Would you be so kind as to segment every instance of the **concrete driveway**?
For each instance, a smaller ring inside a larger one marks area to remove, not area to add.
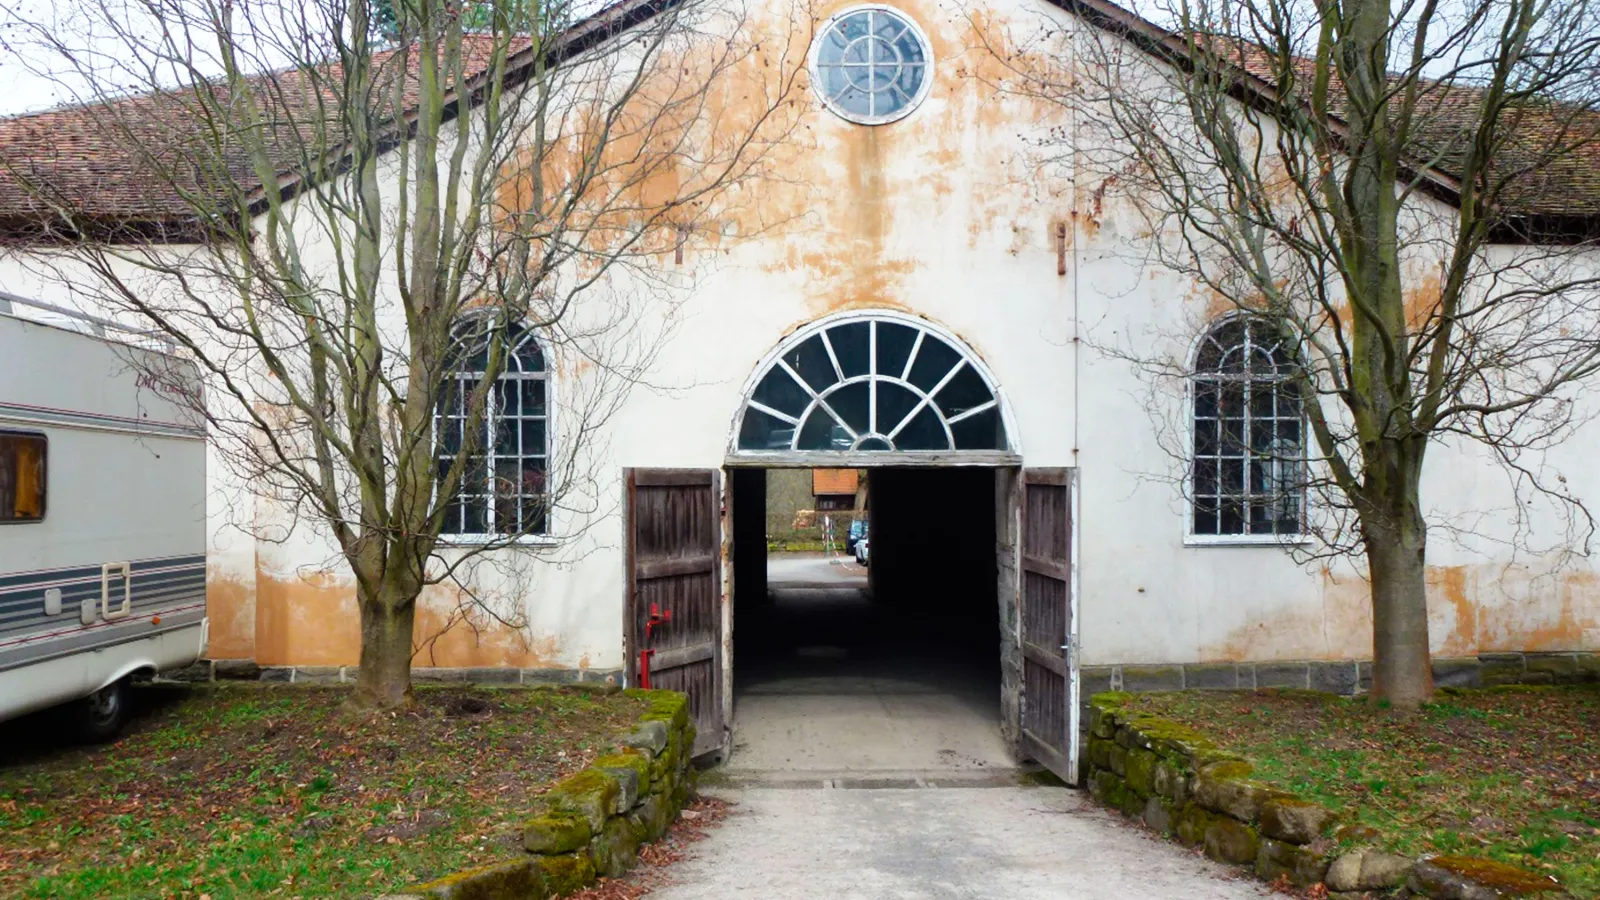
[[[722,900],[729,897],[769,900],[981,900],[1241,900],[1276,896],[1262,886],[1239,878],[1226,868],[1144,833],[1091,805],[1083,794],[1062,788],[1009,786],[905,789],[748,788],[707,790],[737,804],[726,820],[671,871],[670,884],[651,895],[654,900]]]
[[[857,565],[852,556],[844,555],[826,558],[819,554],[786,554],[772,553],[767,560],[767,577],[770,586],[777,587],[797,585],[867,587],[867,569]]]

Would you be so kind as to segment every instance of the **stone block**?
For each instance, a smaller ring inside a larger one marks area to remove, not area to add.
[[[1281,795],[1263,786],[1245,780],[1239,763],[1221,763],[1208,766],[1195,778],[1194,795],[1196,802],[1213,811],[1227,814],[1240,822],[1253,823],[1259,818],[1262,806],[1267,801]],[[1242,771],[1249,772],[1249,766],[1245,764]]]
[[[1542,875],[1515,867],[1485,859],[1464,857],[1434,857],[1414,864],[1406,881],[1406,888],[1413,893],[1437,900],[1497,900],[1508,897],[1566,896],[1559,885]]]
[[[439,683],[454,683],[458,684],[467,683],[468,679],[468,669],[459,667],[429,667],[419,666],[411,669],[411,676],[414,682]]]
[[[542,876],[548,896],[563,896],[580,891],[594,882],[596,875],[594,864],[588,853],[573,853],[561,855],[537,857],[532,860]]]
[[[1081,668],[1079,673],[1080,685],[1080,695],[1086,698],[1091,698],[1097,694],[1108,692],[1112,689],[1113,666],[1087,666]]]
[[[1263,835],[1278,840],[1302,845],[1311,843],[1323,834],[1333,823],[1336,817],[1331,811],[1314,803],[1292,797],[1277,797],[1266,801],[1262,804],[1260,814],[1260,828]]]
[[[1437,687],[1473,688],[1481,686],[1481,665],[1477,657],[1462,657],[1460,658],[1436,658],[1432,660],[1432,670],[1435,683]]]
[[[636,825],[623,816],[615,816],[608,821],[603,831],[595,835],[590,845],[590,855],[597,875],[612,878],[620,877],[635,866],[640,840]]]
[[[265,667],[259,670],[259,681],[266,682],[287,683],[292,681],[294,673],[293,667],[283,667]]]
[[[535,858],[524,858],[475,868],[459,872],[409,890],[408,894],[436,900],[530,900],[550,896]]]
[[[1309,687],[1309,665],[1303,661],[1295,663],[1259,663],[1254,666],[1256,688],[1294,688],[1305,689]]]
[[[1234,663],[1209,663],[1207,664],[1193,664],[1185,667],[1185,687],[1191,689],[1236,689],[1240,687],[1238,668]]]
[[[1354,695],[1357,691],[1359,680],[1358,665],[1353,661],[1314,661],[1309,664],[1309,686],[1313,690],[1344,696]]]
[[[1163,759],[1157,765],[1154,773],[1153,784],[1155,793],[1181,807],[1189,800],[1189,779],[1185,772],[1174,763]]]
[[[619,814],[627,812],[637,803],[640,797],[649,793],[651,776],[651,759],[641,751],[631,750],[604,755],[598,758],[591,764],[591,768],[599,770],[616,778],[619,785],[617,802],[613,812]]]
[[[1358,892],[1396,888],[1405,883],[1414,865],[1412,859],[1394,854],[1375,851],[1356,851],[1342,855],[1334,860],[1328,868],[1324,880],[1330,891]]]
[[[1574,654],[1576,664],[1579,671],[1579,679],[1584,682],[1593,682],[1600,681],[1600,652],[1579,652]]]
[[[1190,846],[1197,846],[1203,844],[1206,831],[1214,821],[1221,817],[1192,802],[1180,808],[1176,814],[1173,832],[1180,842]]]
[[[1122,690],[1132,692],[1165,691],[1181,690],[1184,686],[1184,676],[1183,667],[1178,665],[1141,665],[1141,666],[1122,666]]]
[[[225,659],[212,661],[212,669],[213,677],[217,680],[260,680],[262,675],[262,668],[252,660],[240,659]]]
[[[208,661],[202,660],[188,666],[176,669],[170,669],[158,674],[157,680],[192,684],[209,682],[213,680],[212,664]]]
[[[621,746],[644,750],[653,756],[660,753],[667,743],[668,731],[665,723],[657,721],[641,722],[620,741]]]
[[[1156,796],[1151,796],[1146,800],[1141,816],[1142,820],[1146,826],[1159,833],[1166,835],[1171,834],[1174,828],[1175,808],[1170,802]]]
[[[620,787],[616,777],[594,769],[588,769],[562,780],[553,787],[546,799],[552,811],[575,815],[586,819],[592,832],[599,832],[616,808]]]
[[[1217,817],[1206,828],[1203,842],[1205,855],[1220,862],[1254,866],[1260,847],[1260,838],[1256,831],[1247,825],[1226,817]]]
[[[1110,770],[1118,776],[1125,776],[1128,750],[1119,744],[1112,743],[1108,749],[1108,760]]]
[[[1257,875],[1268,882],[1283,876],[1296,886],[1307,887],[1322,882],[1329,867],[1326,857],[1300,845],[1264,837],[1260,842],[1255,864]]]
[[[1140,749],[1127,750],[1124,777],[1129,787],[1136,792],[1147,797],[1155,793],[1154,774],[1159,758],[1150,750]]]
[[[652,795],[645,798],[628,816],[633,823],[641,840],[648,842],[657,840],[664,835],[672,823],[675,812],[664,795]]]
[[[572,814],[552,813],[526,821],[522,833],[522,842],[525,849],[532,853],[544,855],[567,853],[581,849],[590,841],[592,834],[590,823],[586,817]]]
[[[1532,682],[1536,675],[1548,674],[1550,683],[1564,684],[1578,681],[1579,669],[1575,656],[1570,653],[1527,653],[1524,658],[1528,680]]]
[[[557,668],[526,668],[519,670],[520,683],[527,685],[559,685],[563,686],[575,684],[579,680],[580,670]]]
[[[1524,656],[1519,653],[1479,654],[1481,683],[1485,686],[1493,686],[1522,683],[1525,673]]]
[[[1362,661],[1357,663],[1358,683],[1358,690],[1361,692],[1370,692],[1372,685],[1372,663],[1369,661]]]
[[[485,666],[483,667],[471,667],[463,670],[467,682],[475,684],[500,685],[519,684],[521,680],[521,670],[514,667],[503,667]]]
[[[1086,757],[1090,765],[1103,769],[1110,770],[1110,748],[1115,745],[1108,739],[1093,737],[1089,740]]]
[[[342,668],[337,666],[301,666],[294,669],[293,682],[299,684],[333,684],[342,682]]]

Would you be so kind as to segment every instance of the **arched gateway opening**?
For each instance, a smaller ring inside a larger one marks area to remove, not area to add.
[[[753,372],[734,423],[727,461],[731,542],[730,771],[805,780],[858,778],[876,782],[1005,778],[1019,759],[1017,707],[1020,673],[1006,672],[1001,660],[1017,658],[1014,497],[1021,460],[1016,431],[994,376],[974,351],[952,333],[926,320],[890,311],[850,312],[809,324],[784,339]]]
[[[1076,716],[1072,659],[1071,472],[1023,468],[1019,437],[1002,389],[987,366],[963,340],[928,320],[888,310],[833,315],[794,331],[762,359],[743,388],[722,470],[629,470],[626,647],[633,679],[688,692],[698,727],[696,754],[721,756],[733,772],[791,781],[858,780],[876,784],[1005,779],[1018,761],[1035,760],[1073,781]]]

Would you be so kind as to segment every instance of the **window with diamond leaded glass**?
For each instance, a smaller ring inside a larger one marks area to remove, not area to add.
[[[462,322],[456,329],[452,365],[442,385],[434,420],[438,446],[436,461],[441,483],[458,458],[466,458],[460,484],[447,508],[442,534],[448,536],[542,535],[547,533],[547,506],[548,419],[545,358],[534,336],[520,325],[503,325],[490,316]],[[480,426],[468,431],[469,403],[485,377],[492,347],[498,346],[504,363],[489,395]]]
[[[1295,536],[1301,534],[1304,503],[1303,417],[1290,344],[1270,323],[1260,318],[1233,316],[1214,326],[1201,341],[1193,371],[1193,430],[1191,483],[1192,533],[1197,536]]]

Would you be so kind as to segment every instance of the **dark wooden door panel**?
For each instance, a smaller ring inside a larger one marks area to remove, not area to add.
[[[686,692],[697,729],[695,755],[720,749],[726,736],[720,708],[722,598],[720,552],[721,474],[714,470],[661,470],[633,469],[627,470],[627,624],[625,638],[631,684],[641,684],[647,668],[651,687]]]
[[[1023,661],[1022,738],[1024,752],[1068,782],[1076,783],[1071,725],[1073,674],[1069,649],[1071,628],[1071,469],[1023,469],[1022,545],[1020,555],[1019,603],[1021,612]]]

